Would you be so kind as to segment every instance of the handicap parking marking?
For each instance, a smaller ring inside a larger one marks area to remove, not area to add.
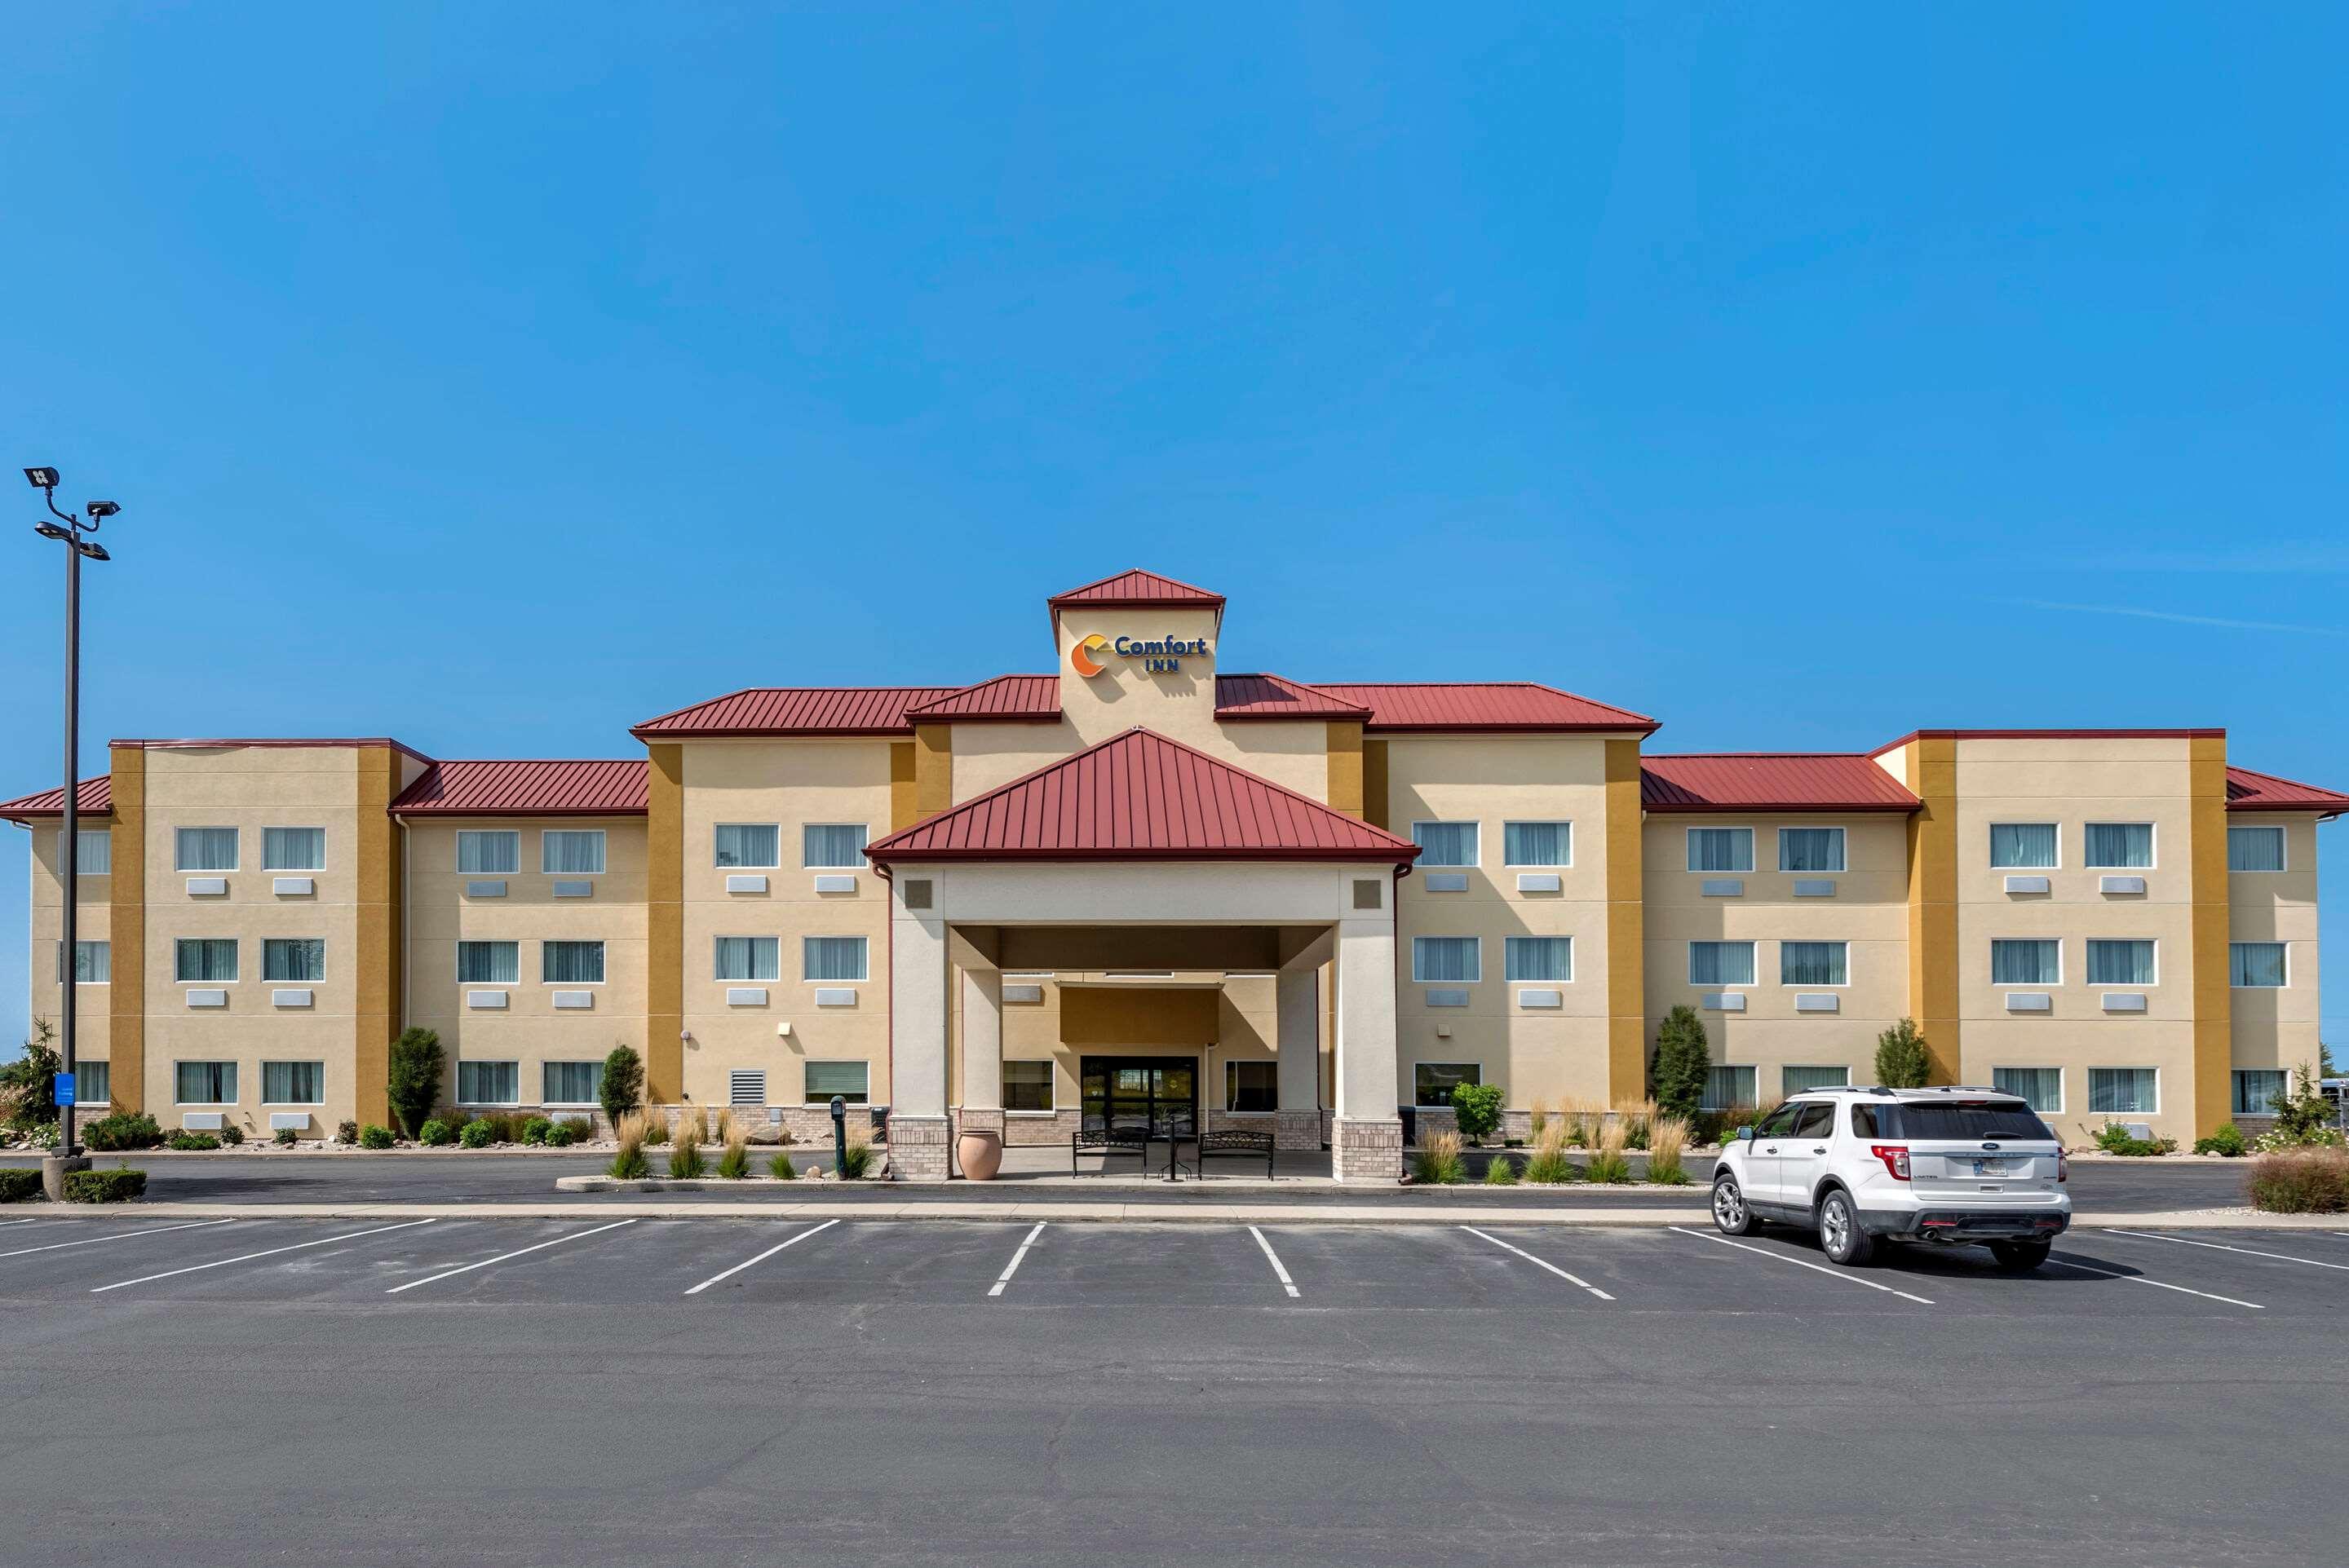
[[[82,1239],[78,1241],[52,1243],[0,1253],[0,1259],[64,1249],[131,1239],[194,1228],[204,1228],[238,1222],[232,1218],[190,1222],[150,1229]]]
[[[1921,1305],[1935,1305],[1935,1301],[1861,1276],[1851,1272],[1789,1256],[1782,1253],[1736,1241],[1727,1237],[1679,1226],[1669,1226],[1670,1230],[1684,1235],[1710,1241],[1822,1274],[1829,1277],[1869,1288]]]
[[[398,1294],[551,1247],[636,1223],[633,1217],[558,1237],[387,1289],[385,1294]]]
[[[1299,1298],[1301,1293],[1260,1229],[1251,1224],[1247,1228],[1268,1262],[1288,1297],[1293,1299]]]
[[[2102,1227],[2106,1234],[2171,1243],[2223,1251],[2266,1259],[2302,1264],[2306,1265],[2349,1272],[2349,1264],[2323,1261],[2160,1233]]]
[[[2198,1290],[2147,1277],[2140,1274],[2050,1257],[2041,1266],[2073,1270],[2160,1288],[2255,1310],[2266,1310],[2263,1305]]]
[[[1459,1228],[1470,1234],[1477,1236],[1564,1279],[1603,1301],[1615,1301],[1615,1297],[1604,1290],[1554,1264],[1484,1231],[1464,1224]]]
[[[160,1280],[277,1255],[283,1253],[436,1222],[435,1219],[428,1218],[312,1240],[264,1251],[162,1272],[91,1288],[89,1294],[100,1294]]]
[[[1030,1249],[1035,1243],[1046,1225],[1046,1222],[1038,1222],[1019,1246],[1010,1260],[988,1293],[990,1297],[1000,1297]]]
[[[683,1293],[687,1296],[696,1295],[714,1285],[757,1264],[790,1247],[841,1222],[839,1218],[828,1220],[800,1233],[756,1255],[692,1286]]]

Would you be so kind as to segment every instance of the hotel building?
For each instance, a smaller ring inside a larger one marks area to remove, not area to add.
[[[453,1102],[589,1110],[605,1052],[638,1048],[657,1103],[720,1107],[817,1135],[835,1094],[885,1123],[895,1173],[946,1178],[954,1124],[1000,1129],[1010,1144],[1063,1142],[1086,1119],[1262,1127],[1289,1148],[1329,1148],[1341,1179],[1396,1177],[1407,1108],[1423,1130],[1464,1078],[1500,1085],[1517,1121],[1535,1101],[1640,1099],[1659,1023],[1677,1005],[1699,1009],[1712,1043],[1714,1103],[1748,1104],[1817,1084],[1871,1081],[1878,1034],[1904,1015],[1923,1027],[1937,1078],[2025,1093],[2075,1142],[2118,1119],[2184,1139],[2262,1110],[2288,1070],[2318,1056],[2316,830],[2349,797],[2231,765],[2224,730],[1919,730],[1864,754],[1661,754],[1654,718],[1532,682],[1371,684],[1223,671],[1224,598],[1140,570],[1051,597],[1052,669],[960,686],[743,689],[642,721],[625,761],[443,760],[393,738],[123,739],[80,792],[79,951],[62,954],[58,790],[0,804],[32,837],[32,1011],[53,1016],[68,974],[79,987],[84,1098],[185,1125],[330,1134],[339,1121],[388,1122],[387,1051],[405,1026],[439,1032]]]

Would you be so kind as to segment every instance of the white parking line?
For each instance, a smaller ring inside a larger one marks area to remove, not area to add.
[[[30,1218],[4,1222],[0,1222],[0,1229],[15,1225],[36,1222]]]
[[[1933,1301],[1860,1276],[1852,1273],[1802,1260],[1715,1234],[1671,1225],[1671,1230],[1693,1237],[1715,1242],[1781,1262],[1802,1267],[1844,1282],[1865,1286],[1923,1305],[1936,1305]]]
[[[1252,1224],[1248,1229],[1268,1259],[1288,1295],[1292,1298],[1300,1297],[1299,1290],[1259,1229]]]
[[[2262,1258],[2299,1263],[2303,1264],[2349,1272],[2349,1264],[2333,1263],[2302,1258],[2290,1254],[2283,1254],[2152,1233],[2144,1233],[2105,1227],[2107,1234],[2160,1241],[2219,1250]]]
[[[1019,1245],[1004,1270],[989,1289],[989,1297],[1000,1296],[1029,1250],[1045,1227],[1046,1222],[1038,1222]]]
[[[2107,1277],[2120,1279],[2257,1310],[2265,1310],[2262,1305],[2203,1292],[2123,1272],[2049,1258],[2042,1266],[2071,1269]]]
[[[634,1219],[626,1219],[556,1238],[444,1272],[426,1278],[388,1288],[384,1294],[398,1294],[550,1247],[636,1222]]]
[[[146,1230],[84,1239],[79,1241],[53,1243],[0,1253],[0,1259],[66,1248],[95,1244],[192,1228],[204,1228],[235,1222],[233,1219],[190,1222]]]
[[[191,1266],[176,1269],[92,1288],[90,1294],[100,1294],[133,1285],[275,1255],[285,1253],[435,1222],[429,1218],[327,1237]]]
[[[1566,1280],[1602,1300],[1612,1301],[1616,1299],[1611,1295],[1567,1271],[1491,1234],[1470,1226],[1463,1225],[1461,1229],[1493,1243]]]
[[[698,1294],[733,1275],[746,1270],[789,1247],[841,1222],[836,1218],[823,1222],[791,1237],[783,1242],[693,1286],[682,1293],[688,1296]]]

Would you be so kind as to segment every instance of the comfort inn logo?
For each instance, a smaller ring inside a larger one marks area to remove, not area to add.
[[[1107,651],[1118,656],[1142,660],[1145,670],[1156,673],[1179,672],[1181,655],[1205,655],[1209,649],[1205,638],[1157,639],[1143,640],[1122,635],[1112,640],[1099,634],[1090,634],[1071,645],[1069,657],[1072,667],[1081,676],[1092,678],[1108,669],[1102,656]]]
[[[1098,655],[1109,647],[1108,638],[1093,634],[1083,638],[1072,645],[1070,655],[1071,665],[1081,676],[1090,678],[1104,672],[1106,665],[1100,662]]]

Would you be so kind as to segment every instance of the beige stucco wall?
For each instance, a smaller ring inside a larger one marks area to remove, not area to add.
[[[61,987],[57,981],[57,944],[62,940],[61,828],[52,820],[31,828],[29,958],[30,1018],[57,1024],[62,1006]],[[81,985],[77,998],[77,1057],[79,1061],[105,1061],[109,1055],[110,985]],[[78,879],[78,940],[84,943],[109,941],[111,875],[85,873]],[[106,828],[107,820],[84,819],[86,831]]]
[[[2318,823],[2314,817],[2278,813],[2239,813],[2236,824],[2282,826],[2285,834],[2285,872],[2274,873],[2230,872],[2229,878],[2230,941],[2282,941],[2287,944],[2287,986],[2281,990],[2234,989],[2231,993],[2231,1067],[2235,1068],[2294,1068],[2318,1060],[2320,1007],[2317,890]]]

